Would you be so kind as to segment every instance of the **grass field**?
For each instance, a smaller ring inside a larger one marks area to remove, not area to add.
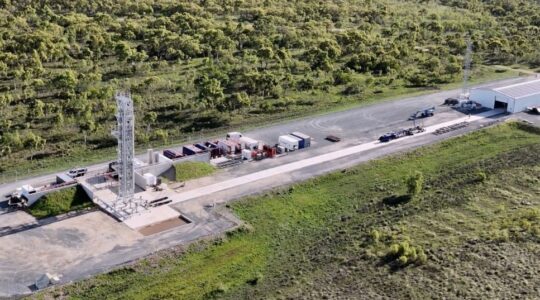
[[[94,206],[91,200],[80,186],[60,190],[46,195],[29,208],[28,211],[31,215],[37,218],[42,218],[54,216],[69,212]]]
[[[176,178],[176,181],[185,181],[202,177],[208,176],[215,172],[216,169],[208,163],[204,162],[190,161],[179,163],[174,165]]]
[[[538,296],[540,281],[540,140],[540,129],[519,123],[507,123],[407,153],[371,162],[310,180],[260,196],[243,199],[230,205],[233,211],[250,225],[210,242],[199,242],[186,249],[169,250],[115,271],[47,292],[36,297],[68,296],[77,299],[325,299],[371,299],[384,297],[406,299],[517,298]],[[407,195],[406,179],[417,171],[424,177],[421,191],[412,200]]]

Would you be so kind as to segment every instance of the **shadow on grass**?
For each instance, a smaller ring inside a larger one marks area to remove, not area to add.
[[[408,203],[413,198],[409,195],[404,195],[396,196],[398,195],[393,195],[383,199],[383,204],[390,206],[396,206]]]

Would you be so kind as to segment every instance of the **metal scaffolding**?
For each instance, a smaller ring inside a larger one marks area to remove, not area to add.
[[[122,215],[126,218],[138,211],[140,206],[137,200],[134,199],[135,182],[134,175],[134,123],[133,102],[129,93],[123,92],[118,92],[115,96],[117,104],[117,129],[114,133],[118,140],[118,161],[117,170],[119,178],[118,198],[114,205],[116,209],[122,211]]]

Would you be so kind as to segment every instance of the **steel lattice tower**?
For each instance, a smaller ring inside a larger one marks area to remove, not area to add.
[[[118,170],[119,181],[118,198],[115,204],[120,207],[129,215],[137,211],[138,204],[134,199],[134,191],[135,187],[134,174],[134,123],[133,102],[129,93],[119,92],[114,95],[117,103],[117,130],[115,134],[118,140]]]

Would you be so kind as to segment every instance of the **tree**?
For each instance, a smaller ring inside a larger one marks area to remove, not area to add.
[[[151,127],[156,121],[158,116],[156,112],[152,111],[151,111],[144,115],[143,121],[147,123],[147,127],[146,131],[147,135],[150,131]]]
[[[424,177],[422,173],[418,171],[411,175],[409,176],[406,181],[408,195],[412,198],[414,198],[420,194],[423,188],[424,181]]]
[[[58,112],[54,118],[54,122],[57,128],[59,128],[64,125],[64,117],[62,112]]]
[[[56,76],[53,80],[53,84],[58,88],[65,91],[73,91],[75,88],[78,82],[77,75],[74,71],[70,70],[68,70]]]
[[[164,144],[167,144],[168,142],[168,138],[169,136],[168,131],[162,129],[158,129],[154,131],[154,133],[155,137],[159,140]]]
[[[43,150],[46,144],[46,140],[44,139],[39,135],[38,135],[31,131],[29,131],[26,135],[24,144],[29,146],[31,147],[33,151],[31,153],[31,160],[33,160],[34,152],[39,150]]]
[[[41,55],[40,55],[36,49],[34,49],[32,53],[31,62],[34,69],[35,75],[38,76],[42,74],[44,70],[42,63]]]
[[[263,63],[265,64],[260,67],[266,68],[268,65],[268,61],[269,61],[274,58],[274,53],[271,47],[264,47],[260,49],[259,49],[257,53],[260,58],[261,56]]]
[[[32,110],[32,113],[33,117],[37,117],[39,118],[44,116],[44,112],[45,106],[44,102],[40,100],[36,100],[34,103]]]
[[[199,87],[199,93],[198,97],[205,106],[210,108],[214,108],[221,104],[222,99],[223,101],[224,95],[223,89],[221,86],[221,82],[214,78],[208,78],[207,76],[203,76],[196,81]]]
[[[227,110],[233,110],[240,109],[244,107],[249,106],[251,105],[251,101],[248,94],[245,92],[237,92],[227,98],[226,107]]]
[[[129,46],[126,42],[121,41],[116,44],[115,49],[115,53],[121,61],[126,61],[136,53],[136,51]]]
[[[13,133],[5,133],[3,136],[2,144],[6,146],[9,146],[11,150],[16,151],[21,149],[24,145],[24,144],[18,130]]]

